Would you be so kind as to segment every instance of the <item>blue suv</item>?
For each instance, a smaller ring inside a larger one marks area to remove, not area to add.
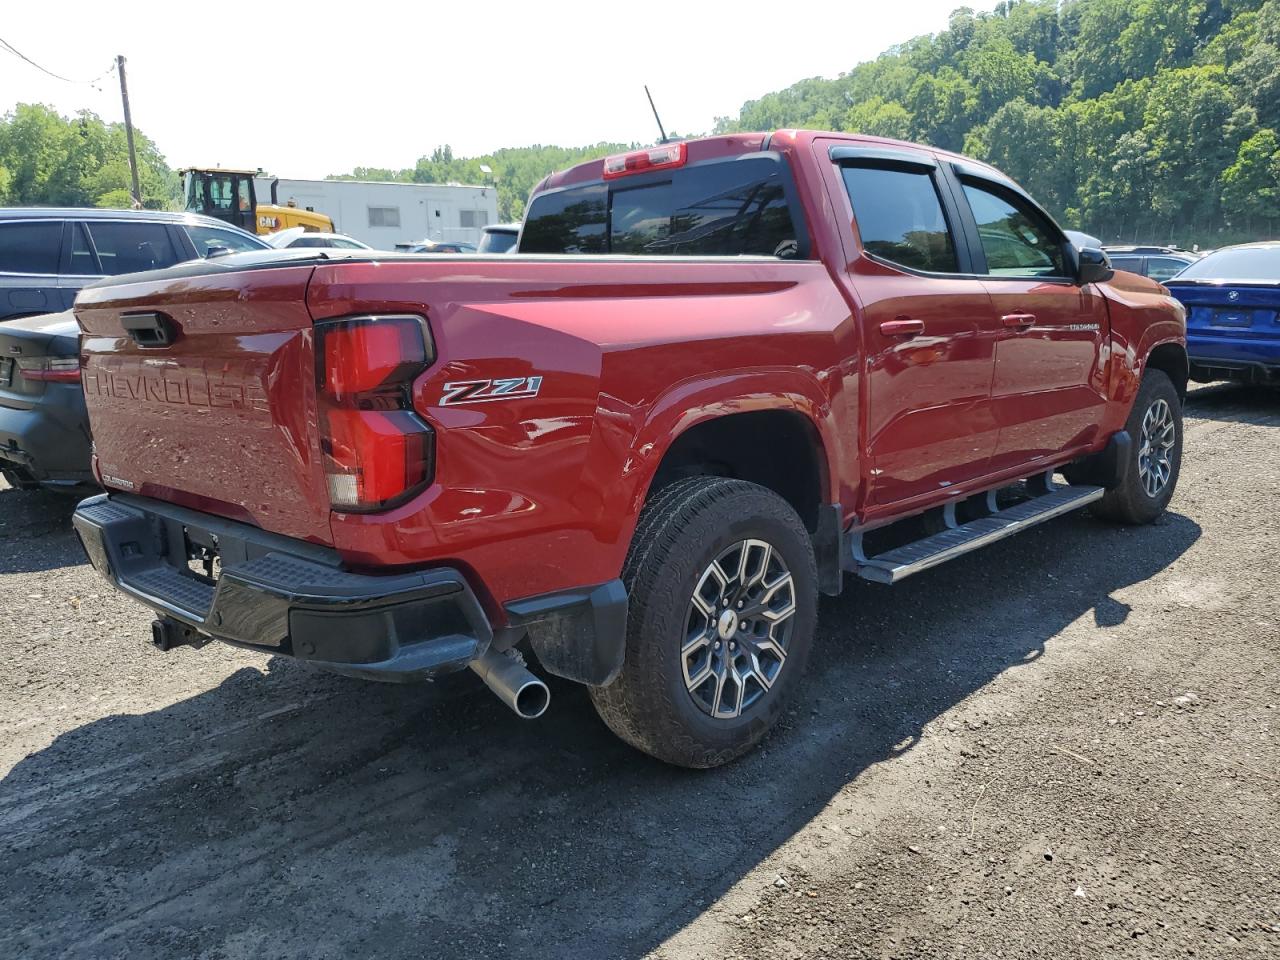
[[[270,247],[258,237],[214,219],[189,213],[78,208],[0,208],[0,321],[69,309],[79,288],[101,277],[166,267],[179,262]]]

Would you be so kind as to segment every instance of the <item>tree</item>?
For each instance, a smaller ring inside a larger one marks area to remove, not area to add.
[[[1241,144],[1235,162],[1222,173],[1222,207],[1230,223],[1248,225],[1257,220],[1272,221],[1280,217],[1280,139],[1274,129],[1262,129]]]
[[[0,180],[0,194],[6,203],[17,205],[130,206],[132,201],[126,135],[122,124],[107,124],[91,112],[82,111],[73,118],[64,117],[45,105],[21,104],[0,119],[0,168],[7,172]],[[135,139],[143,206],[160,209],[175,207],[180,195],[178,179],[150,139],[135,129]]]

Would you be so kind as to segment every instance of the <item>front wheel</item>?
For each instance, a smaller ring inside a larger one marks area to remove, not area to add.
[[[1149,368],[1143,378],[1126,425],[1126,430],[1133,439],[1133,455],[1123,483],[1108,492],[1094,507],[1095,512],[1104,518],[1130,524],[1149,524],[1164,512],[1173,495],[1179,477],[1183,440],[1182,404],[1173,383],[1163,371]]]
[[[624,668],[613,684],[591,690],[592,701],[605,723],[624,741],[668,763],[704,769],[727,762],[750,750],[767,734],[803,674],[813,636],[817,612],[817,573],[810,537],[792,507],[769,490],[745,481],[693,476],[653,493],[641,514],[623,574],[630,597]]]

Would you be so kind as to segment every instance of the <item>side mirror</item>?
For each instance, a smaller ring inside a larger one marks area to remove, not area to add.
[[[1083,247],[1078,250],[1077,257],[1077,279],[1080,285],[1109,281],[1114,275],[1109,258],[1103,250],[1093,247]]]
[[[206,245],[205,259],[209,259],[229,255],[233,252],[231,248],[214,242]]]

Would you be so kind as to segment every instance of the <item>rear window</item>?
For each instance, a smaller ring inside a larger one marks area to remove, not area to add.
[[[1280,282],[1280,246],[1259,248],[1229,249],[1214,252],[1189,265],[1178,275],[1177,279],[1239,280],[1243,281]]]
[[[116,275],[164,268],[178,262],[181,258],[171,239],[168,229],[164,224],[137,222],[101,222],[87,221],[86,226],[93,241],[104,275]]]
[[[52,220],[35,222],[0,223],[0,272],[54,275],[58,273],[59,257],[61,246],[62,221]]]
[[[682,167],[656,179],[648,177],[592,184],[537,196],[531,205],[520,242],[520,253],[604,253],[645,255],[722,256],[757,255],[790,258],[800,255],[799,236],[786,198],[780,161],[768,156]]]

